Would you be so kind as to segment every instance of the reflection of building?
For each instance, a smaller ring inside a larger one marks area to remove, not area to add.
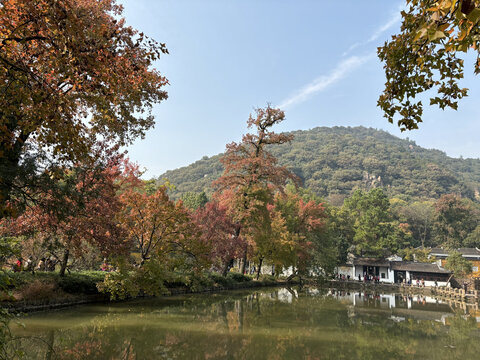
[[[472,273],[470,276],[474,278],[480,278],[480,250],[476,248],[460,248],[456,250],[462,255],[462,257],[472,262]],[[449,253],[447,250],[440,248],[432,248],[429,254],[437,259],[440,266],[445,266],[447,257],[448,257]]]
[[[391,260],[387,259],[365,258],[357,258],[353,260],[353,264],[340,266],[336,270],[341,275],[348,275],[355,280],[363,281],[372,277],[376,277],[381,283],[398,283],[409,282],[415,286],[416,281],[424,281],[426,286],[446,286],[452,273],[435,263],[426,263],[402,261],[397,258]]]
[[[433,297],[418,295],[418,296],[394,294],[377,294],[357,292],[349,292],[338,290],[331,290],[328,296],[334,297],[342,303],[348,306],[348,313],[350,318],[363,314],[383,314],[389,316],[391,320],[398,322],[403,321],[408,318],[413,318],[419,320],[433,320],[440,321],[446,316],[451,316],[453,309],[446,303]]]

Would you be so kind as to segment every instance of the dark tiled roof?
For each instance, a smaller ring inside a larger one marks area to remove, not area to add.
[[[431,255],[438,256],[448,256],[448,251],[444,249],[440,248],[432,248],[430,252]]]
[[[438,273],[449,274],[452,272],[440,267],[436,264],[428,263],[412,262],[408,262],[402,261],[404,262],[391,262],[391,266],[393,270],[408,271],[419,272],[434,273]]]
[[[479,250],[475,248],[459,248],[458,251],[459,252],[464,256],[473,257],[480,257],[480,250]]]
[[[480,258],[480,250],[476,248],[460,248],[456,250],[463,255],[462,256],[469,258],[475,257],[476,258]],[[441,258],[446,257],[448,257],[449,251],[445,249],[439,248],[432,248],[430,252],[431,255]]]
[[[356,265],[375,266],[381,266],[388,267],[390,266],[390,262],[388,260],[375,258],[357,258],[353,260],[353,264]]]

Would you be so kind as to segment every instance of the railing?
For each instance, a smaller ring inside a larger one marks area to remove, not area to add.
[[[435,289],[435,293],[443,297],[457,299],[469,300],[473,300],[477,303],[480,297],[480,291],[478,290],[473,290],[467,291],[464,289],[459,288],[459,289],[447,287],[438,287],[436,288]]]

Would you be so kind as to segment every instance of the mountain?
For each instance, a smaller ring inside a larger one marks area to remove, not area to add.
[[[443,151],[426,149],[416,145],[413,141],[401,139],[384,131],[362,127],[318,127],[310,130],[292,132],[294,139],[291,143],[271,147],[270,151],[278,158],[280,164],[287,167],[302,179],[303,185],[323,197],[328,197],[333,203],[340,202],[356,188],[367,189],[380,186],[391,196],[399,197],[406,200],[414,198],[436,198],[445,193],[458,193],[468,198],[480,200],[479,192],[480,186],[480,159],[461,159],[448,157]],[[211,182],[222,174],[223,168],[219,161],[221,154],[211,157],[205,157],[188,166],[166,172],[159,177],[160,181],[166,177],[177,188],[170,193],[175,198],[186,192],[199,192],[204,191],[208,194],[212,193]]]

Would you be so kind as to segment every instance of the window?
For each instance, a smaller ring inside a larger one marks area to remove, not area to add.
[[[381,273],[381,278],[384,279],[386,278],[385,273]]]

